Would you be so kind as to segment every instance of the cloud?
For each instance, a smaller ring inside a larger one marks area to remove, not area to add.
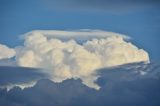
[[[129,39],[131,38],[126,35],[113,32],[106,31],[102,30],[98,30],[86,29],[81,29],[79,30],[75,30],[71,31],[67,30],[68,31],[62,30],[37,30],[31,31],[25,34],[20,38],[24,39],[28,37],[26,36],[38,35],[36,36],[41,35],[46,35],[44,36],[50,39],[52,38],[57,39],[59,39],[64,41],[65,40],[69,40],[73,39],[77,41],[78,43],[79,39],[81,41],[92,40],[94,38],[102,38],[100,39],[113,36],[120,36],[124,38],[125,39]]]
[[[81,80],[76,80],[72,79],[66,80],[59,84],[46,79],[41,80],[34,86],[29,88],[23,89],[23,90],[17,87],[14,88],[7,92],[5,89],[0,89],[0,104],[3,106],[9,105],[16,106],[45,106],[43,105],[51,106],[108,106],[106,105],[113,106],[118,106],[116,105],[125,106],[159,106],[160,102],[159,100],[160,96],[160,84],[159,86],[160,78],[160,69],[159,64],[149,64],[137,63],[139,64],[134,64],[119,66],[120,67],[108,68],[100,69],[99,71],[101,76],[98,80],[97,82],[101,87],[102,88],[98,91],[94,89],[88,87],[82,84]],[[141,71],[143,71],[147,73],[148,74],[142,75],[141,76]]]
[[[15,53],[14,49],[12,49],[6,46],[7,45],[0,44],[0,60],[3,59],[5,59],[10,58],[15,56],[16,52]]]
[[[143,62],[149,62],[149,56],[147,52],[142,49],[137,48],[136,46],[129,42],[125,40],[127,36],[115,33],[98,30],[91,30],[69,31],[63,31],[53,30],[51,31],[35,31],[25,34],[24,39],[24,46],[18,47],[16,49],[16,60],[18,65],[25,67],[30,67],[46,69],[46,73],[50,74],[50,79],[55,82],[61,82],[67,79],[75,78],[74,79],[80,78],[82,81],[82,83],[92,88],[98,89],[101,87],[94,83],[98,78],[100,76],[96,74],[99,72],[96,70],[107,67],[112,67],[116,66],[130,63]]]
[[[17,66],[16,62],[14,60],[10,59],[1,59],[0,62],[0,66]]]
[[[35,86],[33,85],[39,80],[45,78],[47,78],[47,75],[44,73],[43,73],[41,69],[28,68],[22,67],[4,66],[0,66],[0,88],[7,88],[7,90],[9,90],[16,86],[17,86],[23,89],[27,87]]]

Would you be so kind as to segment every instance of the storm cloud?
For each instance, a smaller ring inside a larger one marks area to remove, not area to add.
[[[116,66],[131,63],[142,62],[149,62],[149,56],[147,52],[142,49],[140,49],[130,42],[125,40],[130,38],[125,35],[111,32],[96,30],[90,30],[70,31],[52,30],[50,31],[36,31],[30,32],[24,35],[24,45],[15,49],[17,53],[16,56],[16,61],[19,66],[28,67],[39,68],[46,69],[46,73],[50,74],[50,79],[56,82],[61,82],[67,79],[75,78],[74,79],[80,78],[84,84],[88,86],[97,89],[101,87],[94,83],[100,75],[97,75],[97,70],[103,68],[108,67],[112,67]],[[81,39],[81,41],[77,40]]]
[[[100,30],[82,29],[80,30],[71,31],[57,30],[37,30],[29,32],[21,36],[24,41],[24,45],[17,46],[13,49],[8,47],[4,45],[0,46],[1,48],[1,64],[6,65],[4,64],[5,58],[10,58],[15,57],[10,61],[6,61],[11,65],[16,65],[22,67],[38,68],[42,69],[45,74],[47,74],[49,79],[55,82],[60,83],[65,80],[73,78],[74,79],[81,79],[83,84],[87,85],[89,87],[99,90],[101,87],[94,82],[101,76],[97,74],[99,69],[107,67],[113,67],[125,64],[141,62],[146,62],[146,63],[150,62],[149,55],[146,51],[137,47],[131,43],[131,38],[126,35]]]

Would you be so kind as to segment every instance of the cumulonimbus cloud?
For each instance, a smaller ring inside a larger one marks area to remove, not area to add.
[[[138,48],[131,43],[125,40],[130,37],[120,34],[98,30],[91,30],[69,31],[60,31],[56,30],[48,31],[40,31],[36,30],[38,31],[33,31],[25,34],[24,39],[24,45],[20,47],[16,47],[16,61],[19,66],[29,67],[42,68],[46,69],[46,73],[50,74],[50,79],[56,82],[61,82],[66,79],[75,78],[75,79],[80,78],[83,82],[86,85],[93,88],[97,89],[101,88],[93,82],[95,82],[99,76],[97,74],[97,70],[101,68],[107,67],[111,67],[125,64],[145,61],[149,62],[149,56],[147,52],[142,49]]]

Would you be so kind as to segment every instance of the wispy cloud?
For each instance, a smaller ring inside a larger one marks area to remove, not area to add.
[[[14,57],[16,53],[15,50],[8,47],[6,45],[0,44],[0,61],[1,59],[5,59],[9,58]]]

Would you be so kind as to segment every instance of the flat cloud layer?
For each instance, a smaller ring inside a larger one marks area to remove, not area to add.
[[[54,38],[64,40],[69,40],[71,39],[83,41],[81,40],[90,40],[94,38],[104,38],[114,36],[120,36],[126,39],[130,39],[131,38],[125,35],[111,32],[107,31],[99,30],[83,29],[80,30],[69,31],[59,30],[36,30],[29,32],[23,35],[25,36],[22,37],[28,37],[26,36],[33,35],[42,34],[46,36],[48,38]]]
[[[44,78],[48,78],[46,74],[45,76],[45,73],[42,73],[41,69],[28,68],[22,67],[4,66],[0,66],[0,88],[7,88],[7,90],[9,90],[16,86],[17,86],[23,89],[24,88],[30,87],[35,85],[33,84],[36,84],[37,81]]]
[[[98,90],[92,89],[90,88],[81,83],[81,80],[76,80],[72,79],[66,80],[59,84],[46,79],[40,80],[39,80],[35,86],[23,89],[18,88],[20,87],[15,87],[9,91],[5,89],[0,89],[0,105],[3,106],[160,106],[160,100],[159,102],[160,94],[160,68],[159,64],[147,64],[140,63],[136,64],[132,64],[120,66],[119,67],[109,68],[99,69],[101,77],[97,80],[97,82],[101,87],[101,89],[97,91]],[[30,69],[31,74],[27,76],[34,76],[38,74],[33,74],[33,73]],[[4,77],[0,77],[0,82],[1,80]],[[147,74],[142,74],[142,73],[146,73]],[[23,72],[21,74],[25,72],[23,71]],[[12,79],[9,80],[12,81]]]
[[[15,53],[14,49],[12,49],[6,46],[7,45],[0,44],[0,59],[5,59],[10,58],[15,56],[16,52]]]
[[[64,80],[73,78],[75,79],[80,78],[83,84],[96,89],[101,88],[96,84],[94,83],[100,75],[97,75],[97,70],[106,67],[112,67],[116,66],[131,63],[142,62],[149,62],[149,57],[147,52],[142,49],[138,48],[131,43],[126,41],[127,36],[111,32],[102,31],[98,30],[87,30],[75,31],[52,31],[35,31],[25,34],[24,41],[24,46],[18,47],[16,49],[16,61],[19,66],[30,67],[42,68],[46,69],[46,73],[50,74],[50,79],[56,82],[61,82]],[[79,42],[82,38],[84,41]]]

